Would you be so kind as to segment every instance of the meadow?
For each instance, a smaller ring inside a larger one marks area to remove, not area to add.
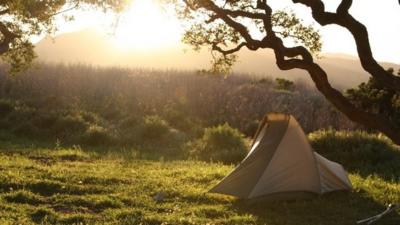
[[[290,84],[254,75],[235,75],[227,77],[206,76],[194,72],[135,70],[120,68],[100,68],[82,65],[47,65],[43,64],[15,77],[8,76],[1,67],[0,80],[0,224],[172,224],[228,224],[305,225],[354,224],[358,220],[380,213],[391,203],[400,203],[400,149],[384,136],[352,123],[335,110],[311,87],[300,81]],[[247,152],[250,141],[262,116],[269,111],[292,113],[307,133],[314,149],[327,158],[340,163],[348,170],[354,187],[354,191],[332,193],[304,201],[268,202],[253,204],[226,196],[206,192],[231,171]],[[400,215],[393,213],[381,220],[378,224],[399,225]],[[162,199],[153,198],[161,194]]]
[[[233,165],[186,160],[147,159],[133,151],[104,149],[66,148],[55,146],[33,145],[22,140],[0,141],[0,224],[7,224],[232,224],[300,225],[321,224],[355,224],[355,221],[374,215],[384,210],[387,204],[400,201],[399,171],[400,167],[400,150],[385,138],[360,132],[351,132],[320,131],[310,134],[313,146],[322,154],[340,162],[349,170],[354,189],[352,192],[341,192],[329,194],[305,201],[273,202],[249,204],[244,201],[221,195],[206,192],[232,169]],[[400,218],[399,214],[393,213],[382,219],[378,224],[397,225]],[[154,196],[158,193],[163,193],[164,197],[162,201],[155,201]]]

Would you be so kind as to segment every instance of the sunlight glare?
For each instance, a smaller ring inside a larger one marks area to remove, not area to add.
[[[134,0],[130,7],[120,17],[112,39],[118,48],[125,50],[147,50],[167,48],[180,42],[182,31],[178,20],[167,9],[163,8],[154,0]]]

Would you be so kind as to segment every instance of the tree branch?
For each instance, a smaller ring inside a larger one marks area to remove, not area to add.
[[[363,111],[354,106],[343,94],[331,86],[327,78],[327,74],[318,64],[299,59],[293,59],[285,60],[284,56],[291,55],[291,50],[277,43],[277,45],[274,50],[278,67],[283,70],[297,69],[301,69],[305,70],[309,73],[317,88],[333,105],[353,121],[369,126],[369,127],[380,131],[386,134],[390,138],[397,143],[400,143],[400,136],[398,130],[387,118],[374,114]]]
[[[10,10],[8,8],[0,11],[0,15],[3,15],[9,13]]]
[[[354,106],[342,93],[331,86],[328,80],[327,73],[317,64],[313,60],[311,53],[305,48],[301,46],[290,48],[285,47],[281,38],[277,37],[272,30],[271,15],[272,10],[265,1],[258,1],[257,7],[265,10],[265,14],[263,17],[264,24],[267,34],[260,42],[253,40],[250,35],[245,26],[233,20],[230,16],[239,15],[246,15],[242,12],[225,10],[218,7],[211,1],[206,1],[203,7],[211,11],[233,29],[240,33],[242,37],[246,40],[247,44],[243,43],[231,50],[224,50],[215,45],[212,49],[228,54],[238,51],[245,45],[251,50],[261,48],[270,48],[274,51],[278,67],[283,70],[302,69],[307,71],[318,89],[332,104],[349,118],[354,121],[380,131],[386,134],[390,138],[398,144],[400,144],[400,134],[398,130],[387,118],[363,111]],[[347,27],[352,33],[356,40],[360,58],[367,71],[380,80],[389,81],[384,79],[386,72],[382,75],[379,70],[382,69],[373,58],[371,53],[364,56],[360,55],[365,51],[369,52],[371,51],[368,40],[368,34],[365,27],[348,14],[348,11],[351,6],[352,0],[343,0],[340,5],[337,13],[333,13],[325,12],[323,1],[315,0],[294,0],[292,1],[302,3],[312,8],[313,17],[321,24],[338,24]],[[366,61],[370,63],[375,61],[375,65],[364,65]],[[301,55],[302,59],[294,58]],[[249,14],[252,19],[255,14]],[[285,57],[291,57],[291,59],[285,59]],[[390,77],[391,81],[394,78]],[[368,41],[365,43],[361,42]]]
[[[19,35],[17,35],[11,32],[4,23],[0,22],[0,32],[3,36],[3,40],[0,43],[0,55],[4,54],[5,53],[9,50],[10,46],[10,45],[14,40],[14,39],[19,37]]]
[[[400,78],[389,73],[381,66],[378,63],[373,56],[368,36],[369,35],[366,27],[358,21],[351,15],[348,12],[352,4],[352,0],[342,0],[338,8],[336,13],[326,12],[324,4],[321,0],[291,0],[295,3],[300,3],[311,8],[314,19],[323,26],[331,24],[335,24],[346,28],[352,35],[356,43],[358,55],[363,68],[377,80],[392,90],[400,91]]]
[[[353,1],[351,0],[342,0],[342,1],[339,5],[337,9],[337,14],[348,14],[348,12],[350,8],[352,5]]]
[[[68,12],[69,11],[70,11],[79,7],[79,2],[76,2],[75,5],[71,6],[71,7],[57,12],[50,15],[47,16],[49,17],[55,16],[57,15]]]
[[[248,45],[247,44],[246,42],[243,42],[241,43],[234,48],[230,49],[227,50],[223,49],[216,44],[217,43],[212,44],[212,50],[218,51],[219,52],[224,55],[227,55],[232,54],[239,51],[244,47]]]

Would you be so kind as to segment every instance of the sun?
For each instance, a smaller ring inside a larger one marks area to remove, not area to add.
[[[117,47],[124,50],[140,50],[145,51],[164,48],[177,44],[181,38],[182,30],[178,19],[173,15],[172,10],[168,10],[167,8],[163,8],[154,0],[134,0],[128,9],[120,15],[112,39]]]

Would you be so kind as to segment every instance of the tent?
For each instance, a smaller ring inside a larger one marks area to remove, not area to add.
[[[274,114],[267,114],[261,123],[256,134],[251,148],[248,154],[236,168],[213,188],[208,192],[230,195],[245,199],[261,199],[266,200],[295,199],[313,196],[339,190],[351,190],[352,186],[348,178],[347,173],[340,164],[333,162],[314,152],[308,141],[306,136],[302,129],[294,117],[289,115],[273,113]]]

